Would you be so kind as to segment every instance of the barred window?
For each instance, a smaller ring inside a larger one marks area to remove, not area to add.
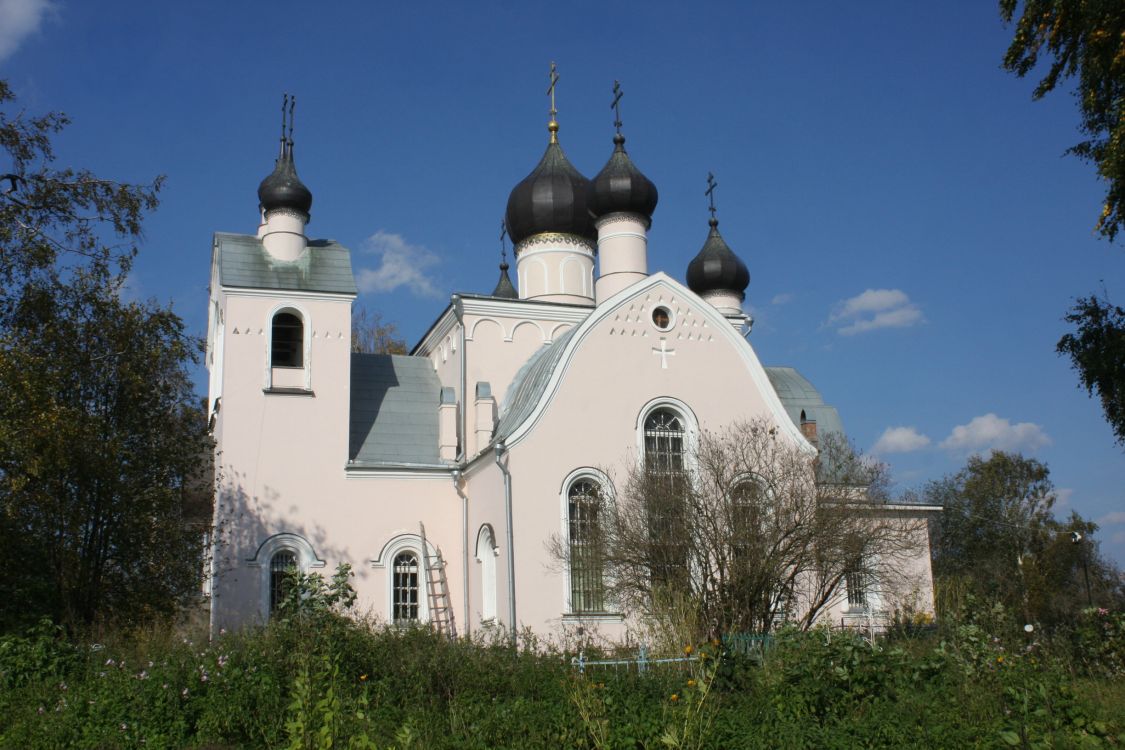
[[[289,589],[291,574],[298,569],[297,555],[292,551],[287,549],[276,552],[272,557],[270,561],[269,592],[269,611],[271,616],[275,613],[287,594]]]
[[[674,475],[682,474],[684,469],[684,429],[682,419],[671,410],[662,408],[653,411],[646,418],[644,426],[645,456],[645,469],[651,474]]]
[[[271,335],[271,367],[302,367],[304,343],[303,322],[299,316],[290,312],[280,312],[273,316]]]
[[[406,624],[419,622],[419,572],[418,555],[412,551],[399,552],[394,559],[393,568],[393,606],[392,617],[395,624]]]
[[[644,423],[644,465],[647,488],[646,497],[650,547],[649,554],[653,582],[680,588],[687,584],[687,536],[685,462],[685,431],[682,417],[671,409],[659,408],[648,414]]]
[[[857,562],[845,573],[845,584],[849,609],[866,609],[868,605],[867,590],[867,576],[861,564]]]
[[[604,611],[603,561],[599,517],[601,494],[599,484],[589,479],[579,479],[571,484],[568,495],[569,563],[570,567],[571,609],[574,613]]]

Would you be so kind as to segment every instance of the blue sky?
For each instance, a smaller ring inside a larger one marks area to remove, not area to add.
[[[1076,103],[1068,91],[1031,102],[1032,80],[1018,80],[998,67],[1009,36],[990,2],[909,3],[435,2],[78,2],[74,0],[0,0],[0,69],[29,113],[63,109],[75,122],[57,141],[59,160],[127,181],[169,178],[131,281],[132,294],[172,302],[194,333],[204,333],[211,232],[254,232],[257,182],[273,168],[282,91],[296,93],[296,159],[301,177],[315,194],[310,235],[335,238],[352,249],[364,305],[394,321],[413,344],[454,291],[489,292],[497,279],[498,228],[509,190],[536,164],[546,144],[547,66],[558,61],[560,139],[572,162],[588,177],[598,172],[612,150],[611,87],[623,82],[622,118],[631,156],[661,190],[650,241],[650,266],[680,278],[707,235],[705,174],[715,172],[721,230],[752,271],[747,303],[756,320],[751,340],[765,364],[797,366],[838,407],[855,442],[889,462],[902,489],[956,470],[972,451],[1021,450],[1049,464],[1063,515],[1072,508],[1102,524],[1103,548],[1125,563],[1125,454],[1053,345],[1066,330],[1062,317],[1076,297],[1104,290],[1120,305],[1125,298],[1125,248],[1093,236],[1102,191],[1092,167],[1062,153],[1078,139]]]

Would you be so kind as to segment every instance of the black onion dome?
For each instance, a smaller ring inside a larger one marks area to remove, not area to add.
[[[312,202],[312,193],[298,178],[292,155],[292,146],[290,142],[283,150],[272,173],[262,180],[258,189],[258,196],[260,204],[265,211],[277,209],[290,209],[309,214]]]
[[[619,133],[614,136],[615,148],[608,162],[593,180],[593,193],[591,201],[591,210],[595,216],[603,216],[615,212],[639,213],[650,220],[658,202],[658,194],[656,186],[634,165],[624,148],[625,138]]]
[[[509,299],[518,299],[518,293],[511,281],[508,272],[509,266],[507,262],[502,262],[500,266],[500,276],[497,284],[490,296]]]
[[[597,234],[588,208],[592,186],[590,181],[579,173],[568,161],[560,145],[554,140],[548,146],[541,160],[534,170],[511,190],[507,205],[506,218],[509,235],[515,244],[533,235],[548,232],[567,233],[593,240]]]
[[[750,280],[750,275],[746,266],[733,252],[719,233],[717,219],[713,218],[709,221],[711,229],[707,239],[699,254],[689,263],[686,278],[688,287],[697,294],[715,291],[726,291],[736,293],[743,297]]]

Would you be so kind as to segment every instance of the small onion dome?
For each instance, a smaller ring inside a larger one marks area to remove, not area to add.
[[[738,294],[742,299],[750,280],[750,274],[745,264],[734,254],[718,231],[718,220],[712,217],[709,222],[711,228],[707,240],[698,255],[689,263],[687,271],[687,285],[694,293],[702,295],[707,292],[724,291]]]
[[[594,215],[599,217],[616,212],[623,212],[639,214],[650,220],[658,202],[658,194],[656,186],[633,164],[624,147],[625,138],[619,133],[614,136],[615,148],[608,162],[593,180],[593,191],[590,208]]]
[[[533,235],[550,232],[572,234],[592,240],[596,238],[596,231],[589,210],[589,202],[592,186],[589,180],[583,176],[570,164],[557,140],[553,138],[535,169],[511,191],[507,204],[506,219],[509,235],[515,244]]]
[[[283,148],[272,173],[261,182],[258,189],[258,197],[261,206],[266,212],[277,209],[292,209],[309,215],[312,202],[312,193],[298,178],[292,154],[292,144],[290,143]]]
[[[505,261],[500,264],[500,276],[497,284],[490,296],[509,299],[518,299],[518,294],[508,275],[509,264]]]

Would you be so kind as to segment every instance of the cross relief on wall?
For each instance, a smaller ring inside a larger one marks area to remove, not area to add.
[[[659,347],[652,347],[652,354],[661,356],[661,369],[668,369],[668,356],[674,356],[676,352],[674,349],[667,348],[667,341],[665,338],[661,338]]]

